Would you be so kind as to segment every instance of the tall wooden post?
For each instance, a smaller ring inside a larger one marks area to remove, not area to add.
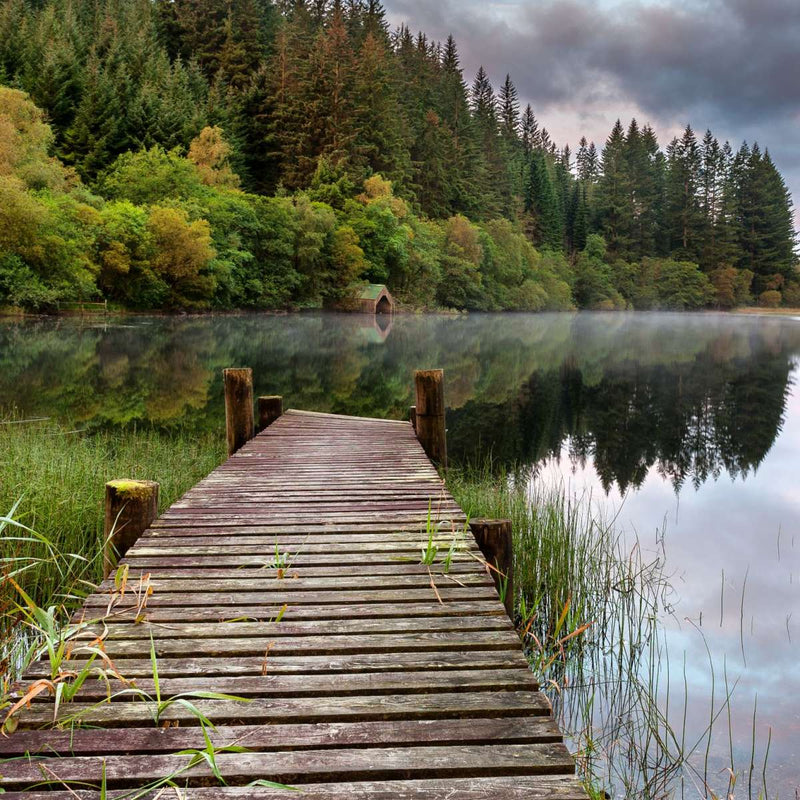
[[[416,406],[411,405],[413,406],[409,406],[408,412],[409,416],[409,420],[416,432],[416,423],[417,421]]]
[[[233,455],[237,451],[254,436],[253,387],[252,369],[227,369],[223,371],[225,400],[227,442],[229,455]]]
[[[415,371],[416,401],[416,420],[415,427],[418,438],[429,458],[444,469],[447,469],[447,458],[444,387],[444,374],[442,370]]]
[[[513,622],[514,616],[514,591],[512,523],[508,520],[495,520],[475,519],[470,522],[470,527],[478,545],[488,564],[495,568],[490,570],[501,597],[503,598],[506,609]]]
[[[103,560],[104,577],[108,577],[118,562],[158,516],[159,484],[151,481],[127,480],[118,480],[106,483],[105,496],[105,514]]]
[[[263,396],[258,398],[259,424],[259,431],[263,431],[283,415],[283,398],[280,396]]]

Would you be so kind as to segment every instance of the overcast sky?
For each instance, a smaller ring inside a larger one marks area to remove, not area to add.
[[[413,31],[422,30],[435,40],[444,40],[450,32],[456,38],[467,83],[471,83],[477,68],[483,63],[496,88],[510,72],[523,103],[530,102],[541,125],[545,125],[559,146],[569,143],[573,150],[582,134],[602,145],[618,116],[626,125],[632,116],[655,127],[662,147],[689,122],[701,137],[707,127],[737,148],[743,139],[768,149],[800,202],[800,0],[518,0],[384,0],[391,26],[406,22]]]

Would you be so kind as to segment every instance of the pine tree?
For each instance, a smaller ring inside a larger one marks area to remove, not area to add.
[[[724,160],[722,149],[710,130],[706,130],[701,146],[702,166],[701,171],[701,192],[700,203],[703,216],[703,241],[701,251],[701,265],[707,272],[723,265],[724,258],[719,246],[720,226],[723,216]]]
[[[364,40],[357,58],[353,79],[352,99],[355,134],[353,145],[356,161],[366,166],[370,172],[380,173],[384,177],[401,185],[409,178],[411,169],[407,130],[395,92],[388,52],[384,44],[370,31]]]
[[[520,131],[520,125],[519,102],[516,88],[511,79],[510,75],[507,75],[499,94],[500,116],[501,131],[504,137],[507,141],[516,143],[519,139]]]
[[[759,145],[754,144],[749,154],[744,145],[737,158],[735,169],[738,173],[739,191],[738,223],[740,243],[743,252],[739,266],[752,271],[756,275],[754,286],[757,294],[767,291],[781,289],[787,278],[794,277],[797,259],[794,251],[795,239],[792,216],[792,204],[790,195],[768,152],[762,155]]]
[[[63,16],[53,5],[43,10],[33,27],[25,49],[25,60],[19,75],[22,88],[30,94],[35,103],[46,111],[56,134],[57,142],[71,124],[80,101],[83,85],[82,65],[87,50],[85,42],[72,9],[65,9]]]
[[[693,130],[688,125],[681,139],[673,141],[668,149],[667,198],[667,209],[666,213],[671,252],[678,259],[699,262],[703,236],[703,215],[700,203],[701,171],[702,162],[700,150]]]
[[[535,244],[544,248],[559,251],[564,245],[563,222],[559,212],[559,203],[547,163],[547,158],[541,150],[536,150],[531,157],[530,175],[524,202],[525,211],[530,214],[533,221],[532,237]]]
[[[192,79],[190,68],[186,68],[180,60],[171,65],[165,53],[151,62],[148,74],[138,89],[127,114],[129,135],[137,147],[148,148],[158,145],[168,149],[180,146],[185,148],[206,124],[206,102],[205,88]]]
[[[92,182],[99,172],[111,163],[114,158],[125,150],[129,143],[124,131],[122,108],[119,103],[114,77],[108,74],[94,55],[87,64],[85,82],[81,100],[76,112],[75,118],[65,134],[62,149],[64,160],[74,165],[82,178],[88,182]]]
[[[538,148],[545,152],[550,152],[554,144],[551,139],[550,135],[546,128],[541,128],[538,143],[537,142]]]
[[[483,202],[479,188],[484,170],[479,141],[469,108],[468,90],[464,81],[455,39],[449,36],[441,56],[435,106],[438,117],[443,127],[437,130],[437,135],[447,136],[446,130],[452,138],[452,145],[443,149],[452,151],[452,160],[450,164],[450,180],[446,182],[453,188],[439,201],[447,205],[451,213],[461,213],[471,217],[480,215]]]
[[[530,156],[531,152],[538,146],[539,140],[539,134],[538,123],[530,104],[528,104],[522,118],[522,128],[521,139],[526,156]]]
[[[29,27],[31,16],[24,0],[6,0],[0,7],[0,72],[4,77],[1,83],[11,83],[16,76],[20,73],[24,65],[25,44],[30,35]]]
[[[520,197],[524,192],[524,181],[527,159],[524,146],[520,138],[521,130],[521,123],[517,90],[508,74],[499,94],[501,145],[501,153],[506,166],[507,183],[511,194],[516,197]]]
[[[571,240],[571,247],[573,252],[581,252],[586,246],[587,239],[589,232],[589,213],[586,192],[586,188],[581,182],[575,181],[573,188],[573,194],[571,202],[572,223]]]
[[[511,190],[508,173],[500,144],[497,102],[493,88],[483,67],[481,65],[474,81],[471,94],[472,114],[477,138],[483,158],[482,174],[478,176],[478,191],[484,199],[484,215],[495,216],[504,212],[510,213],[511,201]]]
[[[633,216],[625,134],[621,123],[618,119],[604,147],[602,158],[602,174],[597,185],[596,204],[597,228],[605,239],[609,252],[613,255],[626,252],[630,246]]]
[[[585,136],[580,138],[578,150],[576,154],[576,166],[578,179],[584,181],[589,180],[589,168],[588,159],[589,155],[588,146],[588,142]]]
[[[223,0],[172,0],[173,35],[177,34],[177,54],[185,60],[195,59],[205,71],[207,78],[213,78],[219,68],[219,60],[226,41],[226,23],[229,17],[230,5]]]
[[[472,111],[478,123],[490,130],[496,131],[497,121],[497,104],[493,89],[484,69],[481,65],[473,83],[471,95]]]
[[[654,131],[649,125],[640,130],[635,118],[630,124],[625,139],[626,167],[626,182],[630,193],[629,206],[632,216],[630,228],[630,240],[628,246],[617,254],[629,260],[636,260],[658,253],[657,243],[660,236],[663,190],[663,163]]]

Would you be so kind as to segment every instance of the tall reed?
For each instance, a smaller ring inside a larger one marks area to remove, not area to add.
[[[0,414],[0,518],[5,518],[5,529],[0,537],[0,636],[9,632],[15,623],[14,608],[20,599],[7,578],[12,577],[39,606],[76,602],[101,578],[104,514],[104,483],[115,478],[144,478],[159,481],[161,507],[167,506],[219,464],[224,457],[224,434],[198,434],[179,431],[167,432],[147,427],[91,432],[45,420],[27,421],[12,412]],[[64,597],[68,590],[74,597]]]
[[[626,537],[614,519],[605,520],[589,495],[572,496],[561,486],[543,486],[530,472],[502,473],[488,465],[449,473],[447,485],[468,516],[513,520],[517,624],[524,639],[531,664],[552,701],[557,718],[569,739],[590,793],[602,796],[601,786],[615,797],[633,797],[651,800],[684,796],[685,787],[701,788],[700,796],[715,797],[724,792],[730,778],[708,775],[708,754],[712,728],[725,725],[734,687],[726,684],[712,695],[708,728],[692,740],[688,737],[685,724],[688,699],[685,677],[670,675],[670,662],[663,620],[670,616],[673,591],[665,567],[662,536],[656,552],[645,553],[637,540]],[[684,685],[683,693],[675,694],[674,684]]]

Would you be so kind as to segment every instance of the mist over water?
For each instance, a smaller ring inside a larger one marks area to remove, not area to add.
[[[800,320],[714,314],[600,314],[550,315],[401,316],[379,321],[357,315],[244,316],[0,322],[0,408],[16,407],[23,415],[56,417],[88,430],[137,424],[205,430],[224,426],[221,369],[231,366],[252,366],[258,394],[283,394],[285,407],[404,419],[412,399],[412,371],[421,368],[445,368],[450,453],[454,462],[480,461],[490,452],[497,465],[533,467],[533,480],[586,496],[647,552],[664,557],[672,588],[664,621],[665,664],[672,701],[688,687],[686,739],[698,738],[709,723],[712,680],[717,709],[725,698],[724,670],[734,691],[730,706],[736,769],[747,769],[752,757],[759,786],[769,732],[768,796],[792,797],[800,787],[800,570],[800,394],[795,385],[800,354]],[[696,766],[716,783],[731,760],[726,720]],[[738,785],[736,797],[747,796],[748,786]],[[757,694],[755,753],[752,733]]]

